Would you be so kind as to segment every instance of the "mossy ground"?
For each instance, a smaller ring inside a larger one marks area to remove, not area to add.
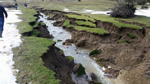
[[[70,61],[74,61],[74,58],[71,56],[67,56],[67,59]]]
[[[84,74],[85,74],[85,68],[81,65],[83,64],[80,64],[77,74],[78,77]]]
[[[16,27],[19,29],[20,33],[31,32],[29,31],[34,31],[33,36],[26,36],[28,37],[22,36],[22,41],[23,41],[19,47],[13,49],[14,54],[14,58],[13,59],[15,62],[14,66],[18,69],[19,69],[19,73],[17,75],[17,82],[20,84],[25,84],[31,82],[29,83],[36,84],[59,84],[60,80],[55,79],[55,72],[52,71],[47,68],[42,64],[44,64],[41,57],[44,53],[46,53],[49,48],[47,47],[50,46],[55,43],[54,42],[54,41],[51,40],[53,39],[49,39],[36,37],[37,34],[39,34],[39,31],[34,29],[33,28],[37,26],[37,23],[34,25],[33,26],[29,25],[29,22],[36,21],[36,17],[32,16],[37,13],[36,12],[36,11],[32,9],[25,9],[24,7],[20,6],[19,9],[23,11],[21,12],[24,14],[19,15],[19,16],[22,21],[22,22],[17,23],[18,26]]]

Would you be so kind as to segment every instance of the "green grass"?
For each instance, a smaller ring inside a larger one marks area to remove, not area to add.
[[[123,43],[127,45],[129,44],[127,42],[123,40],[120,40],[117,42],[121,43]]]
[[[123,20],[135,22],[141,23],[146,25],[146,27],[150,27],[150,17],[142,16],[136,16],[136,17],[124,19],[121,20]]]
[[[102,15],[98,14],[100,15],[88,15],[90,16],[97,19],[98,20],[100,20],[104,22],[109,22],[114,24],[115,25],[119,27],[123,27],[137,29],[142,29],[142,27],[135,25],[122,23],[114,19],[123,20],[125,19],[120,18],[116,18],[106,15]]]
[[[64,53],[63,50],[62,51],[61,48],[59,52],[63,54]]]
[[[20,84],[25,84],[31,82],[29,83],[36,84],[59,84],[60,80],[56,79],[55,78],[55,72],[54,72],[51,70],[50,70],[43,65],[45,63],[42,60],[41,56],[45,53],[46,53],[49,48],[48,47],[54,44],[54,41],[52,39],[40,38],[36,37],[39,33],[40,32],[36,29],[32,29],[38,25],[36,24],[33,26],[29,25],[29,22],[32,22],[36,20],[36,17],[33,17],[34,14],[36,14],[35,10],[31,9],[26,9],[25,11],[24,7],[20,6],[19,9],[21,9],[23,14],[22,15],[18,15],[22,21],[18,23],[16,23],[17,25],[18,30],[19,28],[20,33],[30,32],[33,31],[32,34],[35,37],[30,36],[26,37],[22,36],[22,38],[21,38],[23,42],[19,47],[15,48],[13,48],[14,57],[13,59],[15,62],[14,66],[18,69],[19,69],[19,73],[17,75],[17,82]]]
[[[46,24],[42,22],[41,25],[43,26],[47,25]]]
[[[63,24],[63,26],[72,27],[72,25],[70,25],[70,20],[68,18]]]
[[[81,14],[81,16],[79,15],[68,14],[64,14],[66,15],[70,18],[83,19],[87,21],[89,20],[93,22],[95,22],[94,18],[92,18],[85,16]]]
[[[67,59],[70,61],[74,61],[74,58],[71,56],[67,56]]]
[[[101,28],[91,28],[80,26],[74,26],[70,25],[69,21],[70,22],[71,21],[67,19],[64,23],[63,26],[72,27],[73,27],[77,30],[84,30],[88,32],[95,33],[102,35],[106,33],[107,35],[109,32]]]
[[[135,39],[136,37],[136,35],[134,35],[131,33],[127,32],[127,36],[128,34],[131,38]]]
[[[52,45],[54,42],[50,39],[41,38],[35,37],[25,37],[23,38],[24,40],[23,44],[19,45],[21,46],[12,50],[16,53],[13,54],[15,55],[13,60],[15,61],[15,65],[19,70],[19,74],[18,72],[17,77],[18,81],[23,83],[28,82],[32,82],[32,84],[59,84],[59,80],[56,80],[54,76],[55,73],[44,66],[42,65],[44,64],[41,57],[43,54],[44,52],[45,54],[48,49],[48,46]],[[23,77],[26,76],[26,79],[22,80],[22,76]]]
[[[123,40],[119,40],[120,43],[127,43]]]
[[[104,62],[104,60],[105,59],[101,58],[97,61],[100,66],[105,66],[100,62]]]
[[[32,16],[38,13],[33,9],[27,9],[27,10],[23,8],[21,7],[23,6],[19,6],[19,9],[23,11],[21,12],[24,14],[20,14],[18,15],[22,21],[23,22],[19,22],[19,24],[16,24],[20,27],[18,28],[20,31],[20,33],[32,31],[33,27],[36,27],[38,23],[37,23],[32,27],[33,26],[29,25],[29,21],[30,22],[36,21],[37,17],[34,17]]]
[[[102,35],[104,34],[108,34],[109,32],[101,28],[91,28],[79,26],[75,26],[73,27],[77,30],[84,30],[88,32],[95,33]]]
[[[33,29],[31,36],[33,36],[37,37],[40,33],[40,31],[36,29]]]
[[[56,0],[50,1],[52,0],[43,0],[45,1],[39,0],[29,0],[31,1],[27,0],[17,0],[18,3],[26,3],[24,2],[30,3],[27,5],[37,6],[42,7],[46,9],[59,10],[64,10],[62,9],[67,8],[71,10],[72,11],[80,11],[86,9],[91,10],[95,9],[93,10],[107,10],[113,7],[116,2],[117,1],[103,0],[83,0],[80,2],[79,2],[76,0],[72,1],[74,0],[70,1],[72,0],[61,0],[63,1],[59,0],[61,1]]]
[[[57,42],[61,42],[63,41],[58,39]]]
[[[78,77],[84,74],[85,74],[85,68],[81,65],[83,64],[80,64],[77,74]]]
[[[100,57],[99,62],[103,62],[104,60],[105,59],[101,58]]]
[[[90,52],[89,55],[90,56],[101,53],[97,50],[94,50]]]
[[[40,22],[36,22],[32,27],[37,27],[39,23]]]
[[[97,26],[93,23],[88,21],[83,22],[85,21],[74,21],[79,25],[88,25],[92,27],[96,27]]]

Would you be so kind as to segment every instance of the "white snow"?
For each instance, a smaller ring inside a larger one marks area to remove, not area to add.
[[[18,22],[22,21],[20,20],[19,20],[17,15],[15,14],[21,14],[21,11],[19,10],[8,10],[7,8],[8,17],[9,18],[5,19],[4,27],[3,36],[2,34],[3,38],[0,38],[0,84],[18,84],[14,81],[16,81],[16,76],[12,75],[15,74],[19,71],[16,69],[14,69],[12,65],[14,64],[13,57],[12,47],[13,48],[19,46],[21,42],[21,38],[20,36],[21,36],[18,31],[18,29],[16,29],[17,27],[15,23]]]
[[[94,14],[98,14],[111,15],[106,13],[113,12],[111,11],[100,11],[92,10],[84,9],[81,11],[78,12],[81,13],[87,13]],[[135,11],[135,15],[140,15],[148,17],[150,17],[150,8],[148,9],[138,9]],[[62,11],[69,12],[75,12],[77,11],[72,11],[66,8]]]
[[[140,15],[150,17],[150,8],[148,9],[140,9],[136,10],[135,15]]]

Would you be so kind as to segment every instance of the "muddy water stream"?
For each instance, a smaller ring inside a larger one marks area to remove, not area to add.
[[[85,68],[86,73],[89,77],[90,80],[90,73],[95,73],[97,76],[99,81],[100,81],[104,84],[114,84],[116,83],[112,83],[114,82],[103,75],[105,74],[102,72],[102,67],[101,67],[93,60],[89,57],[89,51],[85,49],[81,48],[78,48],[72,44],[71,46],[62,45],[63,42],[67,39],[71,39],[71,34],[63,29],[62,27],[57,27],[53,26],[53,24],[51,23],[55,22],[51,20],[47,20],[47,16],[46,16],[42,13],[41,12],[42,17],[41,15],[39,21],[43,21],[46,25],[47,27],[48,25],[48,30],[50,33],[50,34],[54,36],[53,40],[56,42],[55,46],[63,50],[65,55],[66,56],[70,56],[74,57],[74,62],[77,63],[81,63]],[[75,79],[75,76],[72,75],[72,79]],[[62,40],[61,42],[57,40]],[[87,84],[89,83],[85,83],[83,84]],[[77,82],[80,84],[82,83]]]

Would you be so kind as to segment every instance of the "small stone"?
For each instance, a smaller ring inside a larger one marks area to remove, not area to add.
[[[17,76],[15,75],[17,75],[17,70],[13,70],[13,75]]]
[[[105,67],[102,67],[103,72],[105,69]]]
[[[112,67],[110,66],[108,66],[108,69]]]

